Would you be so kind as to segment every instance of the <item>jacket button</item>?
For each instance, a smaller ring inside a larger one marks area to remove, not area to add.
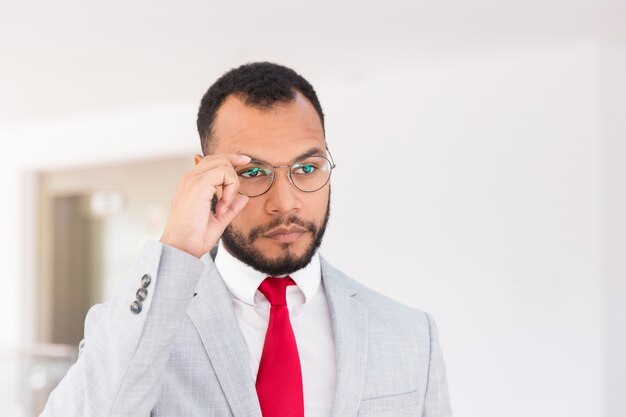
[[[137,300],[141,302],[145,300],[146,298],[148,293],[146,289],[142,287],[137,290],[136,295]]]
[[[150,274],[146,274],[142,277],[141,281],[143,288],[148,288],[151,282],[151,278]]]
[[[130,306],[130,311],[135,314],[139,314],[142,310],[142,304],[141,302],[136,300],[137,301],[133,301]]]

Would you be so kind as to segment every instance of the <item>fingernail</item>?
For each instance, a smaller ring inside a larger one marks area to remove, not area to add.
[[[251,159],[252,158],[246,155],[239,155],[243,158],[246,158],[249,162]]]

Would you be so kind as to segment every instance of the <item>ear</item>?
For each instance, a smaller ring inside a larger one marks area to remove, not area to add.
[[[203,156],[198,154],[197,153],[194,157],[194,164],[197,165],[198,165],[201,160],[202,160]]]

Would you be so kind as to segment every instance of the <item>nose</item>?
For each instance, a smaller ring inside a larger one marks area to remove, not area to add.
[[[288,170],[282,169],[278,169],[276,172],[273,184],[266,193],[266,200],[265,205],[267,213],[274,215],[285,215],[293,213],[297,213],[300,209],[302,203],[300,199],[299,193],[301,193],[290,181],[288,177]]]

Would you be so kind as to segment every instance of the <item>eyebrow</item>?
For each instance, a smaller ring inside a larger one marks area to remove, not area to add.
[[[304,158],[306,158],[312,156],[324,156],[324,152],[321,148],[317,147],[312,147],[314,148],[311,148],[305,152],[299,155],[292,160],[292,163]],[[263,162],[267,163],[267,161],[265,161],[252,155],[248,154],[244,152],[238,152],[240,153],[248,156],[255,162]]]

